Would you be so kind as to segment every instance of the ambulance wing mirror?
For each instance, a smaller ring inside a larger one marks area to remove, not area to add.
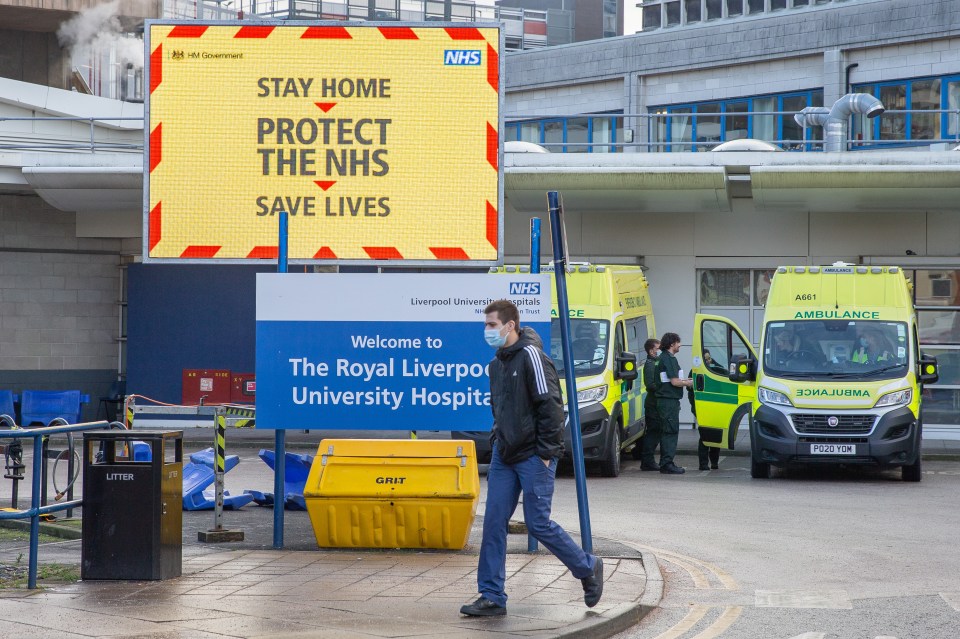
[[[616,357],[616,378],[625,381],[632,381],[638,378],[637,356],[632,353],[624,351]]]
[[[934,384],[939,380],[938,366],[936,357],[922,353],[918,365],[918,381],[922,384]]]
[[[730,380],[735,383],[742,383],[756,380],[756,373],[757,363],[755,359],[749,355],[734,355],[731,359],[728,376]]]

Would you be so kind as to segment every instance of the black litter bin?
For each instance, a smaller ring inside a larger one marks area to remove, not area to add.
[[[180,576],[182,567],[182,431],[106,430],[83,432],[83,496],[81,578],[85,580],[160,580]]]

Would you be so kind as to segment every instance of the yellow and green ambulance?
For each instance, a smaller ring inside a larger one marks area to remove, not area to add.
[[[759,355],[736,324],[723,317],[697,314],[693,344],[693,366],[696,412],[702,439],[708,446],[732,449],[742,420],[748,416],[751,445],[751,475],[756,478],[768,477],[772,466],[825,463],[901,467],[904,481],[918,481],[922,478],[920,448],[922,431],[921,404],[923,386],[937,381],[937,359],[921,354],[910,283],[900,267],[835,264],[828,266],[779,266],[772,280],[764,315]]]
[[[584,457],[586,462],[597,462],[602,476],[615,477],[620,474],[621,452],[632,448],[639,453],[640,440],[645,431],[643,409],[646,391],[638,373],[646,356],[643,347],[645,341],[656,334],[648,284],[640,266],[569,263],[566,281],[570,318],[572,350],[577,389]],[[557,367],[566,411],[566,386],[557,305],[556,289],[551,276],[552,320],[550,344],[543,347]],[[479,460],[489,456],[489,433],[472,433],[454,432],[455,437],[470,437],[476,441]],[[492,267],[491,272],[501,274],[529,273],[529,266]],[[565,432],[567,457],[573,452],[568,428]],[[554,273],[552,264],[541,267],[541,273]]]

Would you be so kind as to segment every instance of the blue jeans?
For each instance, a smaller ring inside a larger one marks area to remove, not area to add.
[[[507,596],[504,589],[508,526],[509,520],[516,508],[521,490],[524,496],[523,503],[524,516],[528,531],[569,569],[575,578],[582,579],[592,575],[596,559],[582,550],[561,527],[550,519],[550,515],[557,461],[553,459],[548,466],[536,455],[515,464],[504,464],[495,444],[487,475],[487,494],[477,578],[479,593],[496,604],[506,606]]]

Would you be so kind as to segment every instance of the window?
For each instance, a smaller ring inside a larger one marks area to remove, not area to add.
[[[754,117],[754,127],[753,138],[762,140],[771,141],[776,140],[776,128],[775,124],[777,115],[758,115]],[[777,111],[777,98],[771,97],[758,98],[753,100],[753,110],[757,112],[772,112]]]
[[[804,132],[803,127],[796,123],[791,113],[800,111],[808,106],[808,97],[805,93],[804,95],[798,95],[786,96],[782,98],[782,104],[780,110],[788,113],[780,118],[782,125],[781,139],[783,140],[782,146],[786,149],[795,150],[803,148]]]
[[[695,23],[700,22],[702,18],[701,9],[701,0],[684,0],[686,15],[686,23]]]
[[[960,425],[960,270],[928,268],[905,272],[914,284],[913,293],[917,313],[920,350],[938,358],[939,380],[935,385],[924,387],[922,411],[924,422],[928,424],[949,425]]]
[[[794,121],[793,114],[808,106],[823,106],[823,90],[817,89],[787,94],[741,98],[717,102],[706,102],[695,104],[652,107],[650,112],[669,116],[656,119],[656,150],[677,151],[703,151],[711,149],[720,142],[750,137],[778,144],[788,150],[809,150],[822,148],[821,144],[811,144],[812,140],[823,140],[822,127],[810,127],[806,131]]]
[[[703,350],[704,366],[715,374],[726,377],[729,365],[734,357],[748,355],[750,351],[739,334],[735,332],[728,323],[708,319],[701,324],[701,345]]]
[[[948,82],[945,108],[951,110],[956,110],[960,109],[960,80]],[[960,133],[960,114],[956,113],[948,113],[943,116],[947,119],[947,124],[944,128],[947,132],[947,137],[957,137]]]
[[[589,141],[589,119],[585,117],[581,118],[570,118],[566,120],[567,134],[567,142],[580,143],[566,146],[566,152],[579,153],[584,153],[589,151],[588,143]]]
[[[651,29],[658,29],[661,25],[661,5],[649,5],[645,4],[642,8],[642,27],[644,30]]]
[[[569,324],[572,332],[571,339],[571,348],[575,371],[577,375],[592,375],[599,374],[604,371],[609,341],[609,322],[601,320],[581,319],[572,319]],[[554,362],[560,375],[564,375],[561,333],[558,320],[554,318],[551,325],[551,345],[550,355]]]
[[[603,37],[613,37],[617,35],[617,26],[618,0],[603,0]]]
[[[759,13],[764,11],[764,0],[747,0],[748,13],[751,14]]]
[[[939,110],[941,102],[940,91],[941,83],[939,79],[918,80],[911,82],[911,95],[910,104],[912,110],[931,111]],[[938,118],[936,113],[910,113],[910,139],[919,140],[929,140],[939,138],[939,128],[937,124]]]
[[[721,18],[723,9],[722,0],[706,0],[706,20],[712,20]]]
[[[746,115],[728,115],[725,119],[725,140],[733,140],[747,138],[749,137],[749,117]],[[742,102],[731,102],[727,103],[726,113],[746,113],[749,109],[749,104],[746,100]]]
[[[758,345],[763,322],[764,308],[775,269],[701,269],[697,274],[699,286],[698,303],[698,312],[717,315],[729,318],[744,330],[754,345]]]
[[[670,142],[677,147],[670,146],[671,150],[675,149],[679,151],[689,151],[691,148],[689,144],[684,144],[692,141],[692,133],[691,118],[684,116],[667,118],[668,126],[670,133]],[[692,113],[692,108],[679,108],[670,111],[673,113]]]
[[[666,26],[672,26],[680,24],[681,19],[680,10],[680,5],[679,0],[671,2],[668,2],[664,4],[666,12]]]
[[[855,85],[853,91],[871,94],[878,97],[884,105],[886,112],[871,121],[863,115],[854,117],[853,137],[858,141],[857,147],[878,146],[885,141],[907,142],[916,140],[919,146],[926,141],[955,139],[960,141],[957,109],[960,109],[960,79],[956,76],[945,76],[869,84]],[[891,111],[908,111],[899,113]]]
[[[629,319],[626,322],[627,350],[634,353],[638,356],[638,360],[642,360],[646,358],[646,354],[643,348],[645,341],[650,337],[648,333],[647,321],[645,317]]]
[[[702,114],[720,113],[721,109],[721,104],[703,104],[695,108],[698,116],[694,121],[694,125],[696,132],[696,141],[699,143],[709,143],[705,145],[698,144],[694,150],[701,151],[709,151],[718,143],[723,139],[721,128],[721,119],[719,115],[715,117]]]
[[[571,152],[620,152],[621,148],[615,146],[616,141],[622,138],[623,118],[614,115],[608,116],[556,118],[519,122],[509,122],[505,124],[506,133],[505,140],[518,139],[524,141],[547,145],[547,149],[552,153]]]
[[[906,139],[906,113],[893,113],[880,116],[880,140],[901,140]],[[906,84],[895,84],[881,87],[878,97],[887,111],[907,109],[906,92]]]
[[[787,5],[786,0],[770,0],[770,7],[773,11],[785,9]]]
[[[793,7],[808,6],[809,4],[809,0],[793,0]]]
[[[624,335],[624,322],[618,322],[616,326],[614,344],[614,356],[615,358],[621,355],[626,349]]]
[[[743,11],[743,0],[726,0],[727,8],[727,13],[730,17],[742,15]]]

